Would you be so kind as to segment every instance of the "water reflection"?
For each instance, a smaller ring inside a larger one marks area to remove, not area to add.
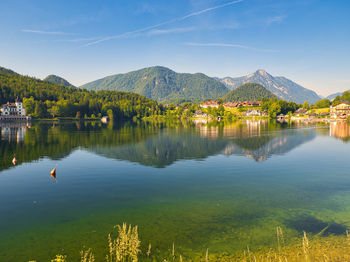
[[[346,122],[342,121],[338,121],[336,122],[331,122],[330,125],[330,136],[332,136],[340,139],[346,142],[350,141],[350,125]]]
[[[2,236],[0,241],[1,261],[27,261],[35,255],[37,261],[46,261],[61,250],[75,261],[80,260],[78,250],[84,245],[96,251],[97,261],[102,261],[105,254],[106,235],[112,230],[114,225],[124,221],[140,225],[140,237],[159,250],[167,251],[174,241],[188,248],[184,252],[200,254],[204,247],[215,253],[242,251],[248,245],[257,248],[276,245],[272,236],[276,226],[282,225],[292,238],[303,232],[318,234],[323,230],[323,234],[344,234],[349,219],[350,179],[348,175],[349,165],[346,154],[350,145],[328,137],[330,131],[328,123],[316,128],[311,124],[297,125],[263,121],[243,121],[231,123],[128,123],[104,126],[100,122],[44,123],[34,123],[30,129],[26,127],[23,140],[0,139],[0,170],[13,168],[5,172],[0,172],[0,229]],[[19,164],[38,160],[42,158],[65,159],[54,163],[48,159],[36,163],[13,167],[11,163],[14,152]],[[54,183],[48,173],[57,163],[59,183]],[[337,134],[333,129],[345,128],[341,125],[333,125],[331,134]],[[167,167],[177,161],[171,168],[157,169],[144,166]],[[182,159],[207,160],[202,162],[186,161]],[[294,154],[278,157],[274,156],[286,154],[294,150]],[[39,248],[50,243],[44,251]],[[126,160],[121,162],[109,159]],[[294,149],[303,145],[299,151]]]
[[[11,142],[15,142],[19,143],[24,141],[24,139],[27,129],[31,127],[31,124],[26,122],[27,123],[19,122],[0,122],[1,138],[1,140],[5,140]]]
[[[273,155],[281,155],[290,151],[300,145],[309,141],[310,141],[316,137],[314,130],[310,129],[307,130],[283,128],[283,125],[269,122],[265,120],[254,121],[249,120],[241,122],[237,122],[223,127],[221,136],[227,140],[228,142],[224,149],[220,152],[225,155],[243,155],[256,161],[261,162],[266,160]],[[205,127],[205,132],[201,132],[202,135],[212,138],[214,137],[219,138],[220,136],[219,128],[215,127],[211,128],[209,127]]]
[[[11,160],[14,154],[19,163],[28,162],[45,157],[56,159],[64,158],[77,148],[85,150],[110,158],[135,162],[148,166],[162,168],[184,159],[195,159],[200,160],[216,154],[245,156],[259,162],[266,161],[270,156],[285,154],[298,146],[315,138],[316,134],[314,129],[291,128],[275,122],[261,121],[246,121],[230,123],[187,123],[183,124],[175,123],[155,123],[151,124],[141,123],[126,123],[119,125],[111,125],[105,126],[98,122],[66,123],[55,124],[49,123],[36,123],[32,127],[19,123],[5,124],[1,126],[1,138],[0,151],[1,155],[0,170],[11,167]],[[340,128],[344,129],[343,125],[331,125],[331,134],[338,134]]]

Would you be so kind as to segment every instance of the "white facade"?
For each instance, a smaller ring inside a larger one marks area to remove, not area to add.
[[[1,115],[4,116],[26,116],[26,112],[22,102],[17,102],[13,103],[8,103],[1,106]]]

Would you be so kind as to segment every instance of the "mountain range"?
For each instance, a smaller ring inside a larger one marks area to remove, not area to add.
[[[160,66],[154,66],[123,74],[118,74],[105,77],[85,84],[79,87],[91,90],[112,90],[130,92],[140,94],[163,103],[177,103],[189,101],[197,102],[209,99],[214,99],[227,97],[229,92],[246,83],[256,83],[261,85],[277,97],[285,100],[300,103],[307,101],[312,104],[321,99],[314,91],[307,89],[284,77],[271,75],[264,70],[260,69],[253,73],[246,76],[234,78],[230,77],[218,78],[213,78],[201,73],[190,74],[188,73],[178,73],[168,68]],[[75,87],[66,80],[56,75],[49,75],[43,81],[68,87]],[[0,67],[0,72],[6,73],[17,74],[11,70]],[[331,100],[343,93],[337,93],[326,97]],[[256,95],[262,90],[253,90]],[[245,94],[244,97],[251,97],[251,94]]]
[[[80,87],[90,90],[113,90],[137,93],[158,101],[159,102],[166,103],[186,101],[200,101],[208,99],[214,99],[219,98],[226,94],[229,90],[225,85],[213,78],[207,76],[201,73],[192,74],[186,73],[177,73],[170,69],[164,67],[156,66],[131,72],[124,74],[120,74],[109,76],[103,78],[86,84]]]
[[[314,91],[307,89],[284,77],[275,77],[261,69],[253,73],[246,76],[235,78],[230,77],[220,78],[213,78],[200,73],[193,74],[181,73],[177,73],[167,67],[155,66],[123,74],[112,75],[86,84],[80,87],[92,90],[113,90],[131,92],[137,93],[160,102],[166,103],[182,101],[199,101],[207,99],[215,99],[223,96],[232,90],[246,83],[257,83],[262,85],[273,94],[282,99],[299,103],[306,101],[313,103],[321,99]]]
[[[279,76],[275,77],[266,72],[265,70],[259,69],[254,73],[241,77],[234,78],[228,77],[217,79],[224,84],[231,90],[236,88],[246,83],[257,83],[262,85],[268,90],[278,97],[285,100],[289,101],[293,101],[297,103],[303,103],[305,100],[312,104],[316,102],[321,99],[314,91],[307,89],[284,77]]]

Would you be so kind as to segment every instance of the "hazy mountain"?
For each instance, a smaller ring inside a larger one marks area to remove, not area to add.
[[[289,101],[293,101],[298,103],[302,103],[307,100],[310,103],[314,103],[321,98],[313,91],[305,88],[284,77],[275,77],[269,74],[265,71],[260,69],[253,73],[246,76],[236,78],[226,77],[219,80],[224,84],[230,89],[234,89],[240,86],[245,83],[258,83],[262,85],[278,97],[285,100]]]
[[[328,99],[332,101],[334,99],[338,96],[340,96],[344,93],[342,92],[339,92],[332,94],[326,97]]]
[[[256,100],[260,101],[263,98],[271,98],[276,97],[276,96],[260,84],[254,83],[246,83],[239,87],[233,90],[232,90],[223,97],[223,100],[228,102],[239,101],[247,101]]]
[[[119,74],[106,77],[86,84],[80,87],[92,90],[113,90],[137,93],[164,103],[183,101],[201,101],[207,99],[213,99],[221,97],[229,91],[224,84],[216,80],[201,73],[192,74],[184,73],[177,73],[165,67],[156,66],[142,69],[124,74]]]
[[[46,77],[43,81],[46,81],[52,83],[61,85],[66,86],[70,86],[75,87],[66,80],[56,75],[50,75]]]

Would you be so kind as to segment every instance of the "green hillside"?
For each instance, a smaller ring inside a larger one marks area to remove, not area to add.
[[[50,75],[46,77],[43,81],[46,81],[51,83],[56,84],[62,85],[68,87],[70,86],[75,87],[66,80],[56,75]]]
[[[246,83],[235,89],[226,94],[223,98],[223,100],[228,102],[239,101],[247,101],[256,100],[260,101],[263,98],[272,98],[276,97],[274,94],[269,91],[263,86],[261,84],[253,83]]]
[[[338,102],[345,101],[350,102],[350,90],[348,91],[346,91],[340,95],[335,98],[332,102],[332,104],[337,104]]]
[[[90,90],[113,90],[137,93],[160,102],[166,103],[182,101],[201,101],[207,99],[213,99],[221,97],[227,93],[228,89],[220,82],[201,73],[192,74],[182,73],[177,73],[165,67],[155,66],[123,74],[113,75],[91,82],[80,87]]]
[[[101,114],[103,115],[107,114],[112,115],[118,119],[124,118],[127,119],[135,117],[140,118],[151,115],[160,113],[164,108],[156,102],[138,94],[113,91],[103,91],[95,92],[72,87],[67,87],[30,77],[21,75],[7,69],[0,67],[0,105],[9,101],[12,102],[18,97],[23,100],[27,113],[35,117],[43,118],[50,117],[81,117]]]

